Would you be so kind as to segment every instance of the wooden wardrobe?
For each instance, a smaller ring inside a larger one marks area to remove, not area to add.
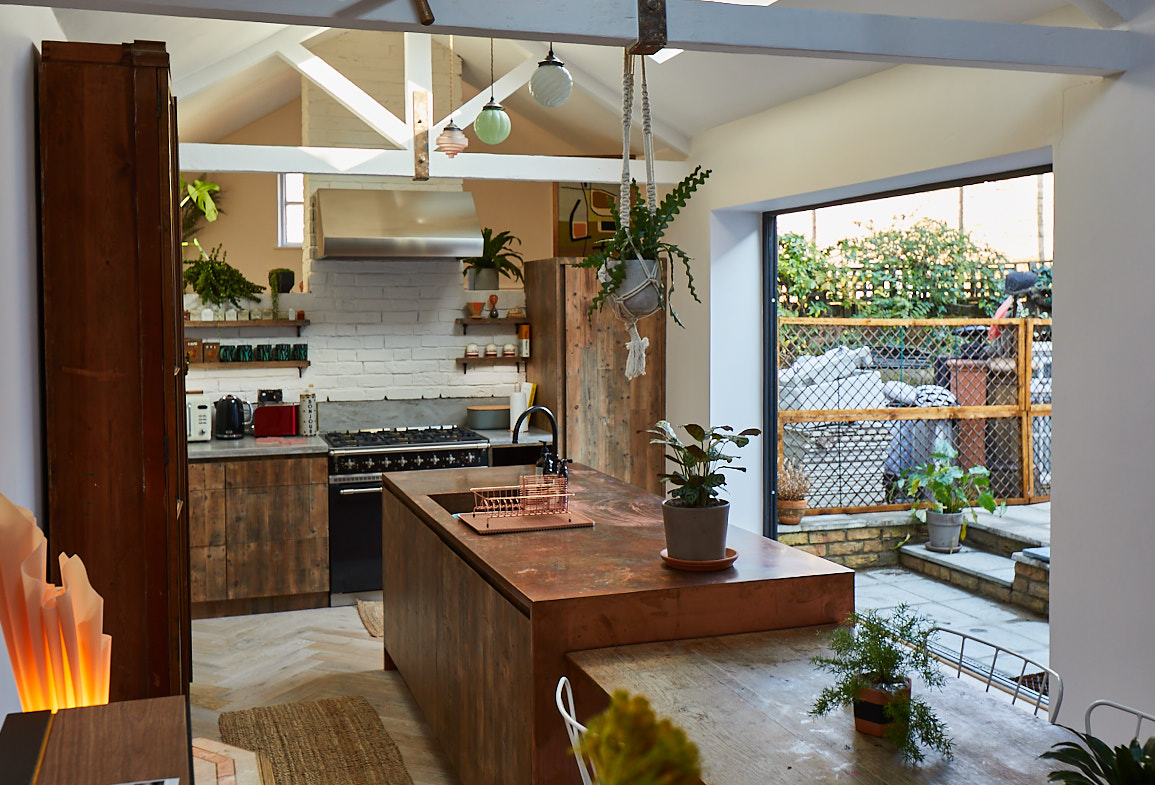
[[[594,270],[572,267],[577,258],[553,258],[526,262],[524,271],[527,313],[531,323],[531,352],[526,379],[538,385],[535,403],[546,406],[558,415],[562,455],[632,484],[661,495],[664,491],[657,475],[665,469],[662,448],[649,444],[650,435],[640,432],[665,417],[666,319],[656,314],[637,322],[640,335],[649,339],[645,374],[631,381],[625,378],[627,327],[608,307],[587,318],[587,307],[599,289]],[[543,418],[534,420],[535,426],[548,427]]]
[[[181,265],[178,242],[175,107],[170,88],[168,58],[162,43],[146,42],[118,45],[45,42],[39,72],[39,132],[44,378],[50,563],[57,581],[56,553],[80,554],[93,587],[104,599],[104,628],[112,637],[111,700],[126,700],[186,693],[190,677],[187,496]]]

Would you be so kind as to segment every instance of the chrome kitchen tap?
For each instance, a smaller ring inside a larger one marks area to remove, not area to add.
[[[562,459],[558,453],[558,427],[555,415],[545,406],[536,405],[526,409],[518,418],[513,428],[512,443],[518,444],[519,429],[523,422],[535,411],[539,411],[545,414],[550,422],[552,434],[552,456],[549,452],[550,448],[545,446],[544,450],[547,460],[545,473],[568,477],[568,471],[566,467],[567,459]]]

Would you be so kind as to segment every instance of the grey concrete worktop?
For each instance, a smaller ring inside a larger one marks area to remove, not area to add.
[[[229,460],[237,458],[260,457],[284,457],[327,454],[329,447],[321,436],[268,437],[258,438],[246,436],[241,439],[229,440],[213,440],[205,442],[189,442],[188,447],[189,462]]]

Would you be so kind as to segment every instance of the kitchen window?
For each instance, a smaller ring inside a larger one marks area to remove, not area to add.
[[[302,246],[304,222],[304,190],[303,173],[280,173],[278,177],[278,248],[298,248]]]

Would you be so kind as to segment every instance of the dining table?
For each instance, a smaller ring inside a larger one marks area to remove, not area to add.
[[[948,759],[929,749],[920,765],[907,763],[892,742],[855,731],[850,709],[837,709],[823,717],[809,714],[816,697],[834,678],[811,663],[816,654],[829,653],[825,640],[833,626],[809,627],[584,650],[567,654],[570,676],[580,701],[579,718],[602,710],[616,689],[646,696],[658,716],[671,718],[700,749],[703,782],[715,785],[754,785],[800,783],[841,783],[860,785],[1014,785],[1045,782],[1054,765],[1037,757],[1057,742],[1075,739],[1069,729],[1048,722],[1044,711],[1035,716],[1032,705],[1010,704],[1003,695],[987,692],[984,684],[949,672],[940,690],[915,682],[914,695],[923,698],[947,725],[953,741],[953,757]]]

